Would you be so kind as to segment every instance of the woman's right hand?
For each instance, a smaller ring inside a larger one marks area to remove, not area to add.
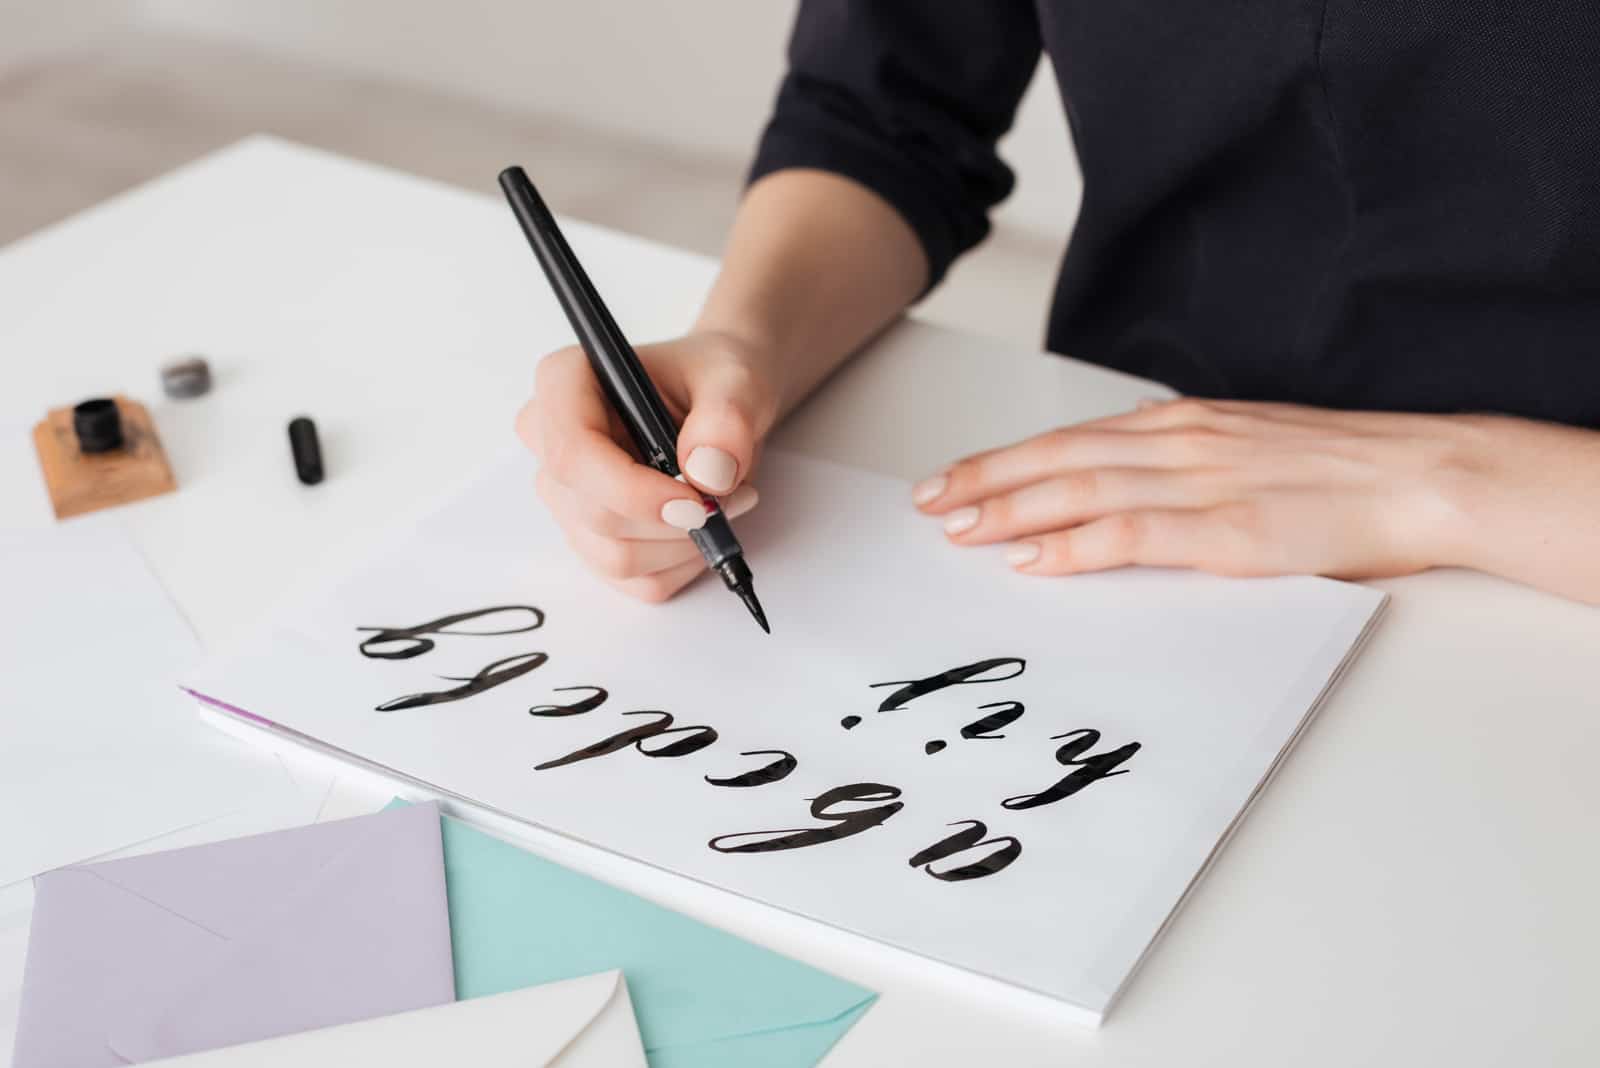
[[[516,425],[521,440],[539,457],[538,492],[564,532],[570,546],[588,566],[617,588],[652,603],[666,600],[707,570],[688,533],[706,520],[696,488],[718,498],[730,519],[752,509],[758,499],[749,482],[763,438],[776,419],[779,401],[770,362],[762,350],[728,334],[700,331],[672,341],[637,348],[637,354],[680,428],[677,461],[692,488],[638,462],[623,427],[610,408],[580,348],[570,347],[547,355],[537,366],[535,394],[519,413]]]

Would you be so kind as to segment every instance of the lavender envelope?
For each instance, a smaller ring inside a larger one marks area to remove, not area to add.
[[[67,867],[38,876],[16,1038],[14,1068],[121,1066],[454,1001],[453,967],[437,806],[431,804],[117,861]]]

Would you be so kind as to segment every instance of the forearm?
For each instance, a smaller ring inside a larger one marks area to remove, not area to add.
[[[1449,495],[1460,518],[1456,536],[1455,562],[1588,603],[1600,605],[1600,432],[1506,418],[1467,419],[1467,439],[1449,480]]]
[[[868,339],[899,315],[922,292],[928,271],[925,255],[912,229],[887,202],[854,181],[822,171],[785,170],[768,175],[750,186],[736,217],[719,276],[696,324],[696,330],[732,334],[758,353],[772,379],[781,412],[788,412]]]

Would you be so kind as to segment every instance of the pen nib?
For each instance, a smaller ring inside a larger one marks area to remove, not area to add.
[[[747,586],[737,592],[753,617],[767,634],[771,634],[771,629],[760,603],[753,591]]]
[[[735,593],[743,602],[753,617],[765,632],[770,635],[771,629],[761,605],[754,592],[751,571],[741,556],[735,555],[718,564],[715,569],[723,580],[727,589]]]

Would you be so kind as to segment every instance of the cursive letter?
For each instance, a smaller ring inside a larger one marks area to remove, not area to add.
[[[698,725],[673,728],[674,717],[667,712],[646,710],[622,713],[626,716],[660,716],[655,722],[626,730],[573,752],[563,757],[538,764],[535,770],[547,770],[605,755],[632,746],[639,752],[650,757],[678,757],[688,755],[712,744],[717,740],[718,733],[709,726]],[[644,744],[646,740],[679,733],[688,733],[689,737],[674,741],[655,749],[647,749]]]
[[[878,711],[883,712],[900,708],[915,698],[955,685],[987,683],[1013,678],[1024,672],[1026,662],[1023,658],[1002,657],[978,661],[918,680],[886,682],[871,684],[869,688],[901,686],[880,704]],[[1010,673],[987,678],[976,677],[985,673],[1009,665],[1016,667]]]
[[[760,786],[780,781],[788,776],[797,766],[797,759],[786,751],[776,750],[774,751],[748,751],[740,753],[741,756],[770,755],[779,757],[765,766],[734,776],[720,779],[705,776],[705,781],[713,786],[738,788]]]
[[[978,706],[982,709],[999,709],[961,728],[960,735],[966,739],[1000,739],[1006,736],[992,733],[1014,722],[1024,714],[1024,704],[1016,701],[1002,701]]]
[[[923,868],[931,877],[945,881],[964,881],[992,875],[1004,869],[1020,856],[1022,849],[1020,841],[1014,837],[1008,836],[986,839],[987,827],[983,822],[976,820],[966,820],[948,825],[966,827],[913,855],[908,862],[910,866]],[[986,845],[999,845],[1000,848],[969,864],[937,871],[932,867],[933,863],[959,853]]]
[[[465,685],[441,691],[417,693],[392,700],[376,706],[376,710],[386,712],[458,701],[481,693],[526,674],[547,661],[547,654],[540,652],[530,652],[509,657],[493,662],[470,677],[439,676],[449,681],[461,682]]]
[[[564,692],[588,689],[594,693],[571,704],[563,705],[553,704],[537,705],[529,708],[529,714],[538,717],[562,717],[583,714],[601,705],[608,698],[608,691],[602,687],[587,685],[571,686],[554,688],[554,692]]]
[[[880,825],[905,806],[896,800],[902,793],[897,787],[875,783],[856,783],[832,788],[811,801],[810,812],[814,819],[826,821],[830,826],[738,833],[719,836],[707,843],[714,850],[726,853],[755,853],[802,848],[846,838]],[[852,811],[832,812],[833,806],[847,803],[882,801],[889,803]],[[738,839],[751,839],[738,844],[726,844]]]
[[[363,655],[370,658],[389,659],[406,659],[421,655],[434,648],[436,642],[421,635],[432,634],[468,636],[489,636],[528,632],[537,629],[544,622],[544,613],[538,608],[522,605],[504,605],[444,616],[413,627],[403,628],[357,627],[358,632],[373,632],[372,636],[362,641],[359,648]],[[458,631],[447,629],[456,624],[502,612],[525,612],[531,614],[533,620],[529,625],[501,630],[481,630]],[[377,648],[386,645],[398,645],[392,649]]]
[[[1073,795],[1095,781],[1127,773],[1128,769],[1114,770],[1141,749],[1141,743],[1130,743],[1112,751],[1082,758],[1084,752],[1100,742],[1100,732],[1092,729],[1080,729],[1052,737],[1052,740],[1067,738],[1073,739],[1056,749],[1055,760],[1065,766],[1077,766],[1075,770],[1041,792],[1010,797],[1002,802],[1004,809],[1019,810],[1046,805]]]

